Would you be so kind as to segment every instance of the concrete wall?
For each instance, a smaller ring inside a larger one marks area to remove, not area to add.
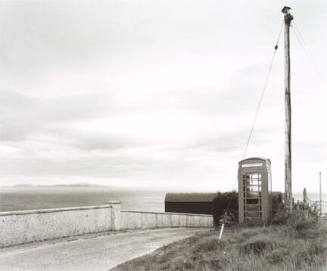
[[[113,226],[112,219],[112,205],[103,205],[101,206],[69,208],[24,211],[4,212],[0,213],[0,247],[4,247],[14,245],[31,242],[77,235],[111,230]]]
[[[213,217],[210,215],[188,214],[177,213],[151,212],[129,211],[122,211],[121,214],[120,229],[149,229],[154,228],[177,227],[213,227]]]
[[[106,205],[71,208],[66,208],[39,210],[4,212],[0,212],[0,247],[4,247],[32,242],[71,236],[90,233],[103,232],[113,230],[140,229],[162,228],[169,227],[213,227],[213,217],[208,215],[173,213],[155,212],[129,211],[121,211],[121,206],[119,201],[111,201]]]

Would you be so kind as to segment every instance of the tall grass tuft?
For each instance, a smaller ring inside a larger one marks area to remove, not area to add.
[[[246,255],[250,254],[261,255],[268,252],[272,251],[275,245],[273,241],[267,238],[259,238],[261,239],[251,240],[251,239],[241,246],[240,245],[239,251],[241,255]]]

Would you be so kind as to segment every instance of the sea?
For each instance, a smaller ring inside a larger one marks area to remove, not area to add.
[[[117,200],[121,202],[123,210],[138,210],[164,212],[164,202],[166,191],[161,191],[122,189],[108,187],[86,186],[44,186],[40,187],[36,186],[27,187],[4,187],[0,188],[0,212],[7,211],[25,210],[46,209],[69,207],[92,206],[105,204],[109,201],[113,200]]]
[[[9,211],[26,210],[45,209],[86,206],[102,205],[112,200],[117,200],[121,202],[123,210],[147,211],[164,212],[164,202],[166,191],[131,189],[121,189],[116,187],[94,186],[20,186],[16,187],[0,187],[0,212]],[[326,203],[322,203],[323,213],[327,213],[327,194],[323,193],[322,200]],[[319,201],[319,193],[308,193],[308,198],[314,201]],[[293,193],[295,201],[303,199],[302,193]]]

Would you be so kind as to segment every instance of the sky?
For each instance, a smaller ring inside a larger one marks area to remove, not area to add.
[[[0,186],[23,184],[44,185],[86,183],[128,187],[150,188],[185,191],[225,191],[236,189],[238,164],[242,157],[279,33],[282,28],[282,6],[289,5],[294,18],[291,30],[291,72],[293,156],[293,191],[319,191],[318,171],[322,171],[323,191],[327,191],[327,128],[323,121],[326,112],[326,87],[327,33],[327,2],[323,0],[309,1],[246,1],[142,0],[134,1],[112,0],[101,1],[69,0],[0,0]],[[245,157],[265,157],[271,159],[272,167],[273,190],[284,191],[284,59],[282,32],[266,90],[247,152]]]

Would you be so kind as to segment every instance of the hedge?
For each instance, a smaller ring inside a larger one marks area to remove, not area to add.
[[[216,196],[212,202],[212,211],[214,222],[215,227],[218,227],[221,223],[221,219],[225,219],[225,223],[238,223],[238,192],[233,191],[231,192],[226,192],[224,193],[218,192]],[[283,209],[282,196],[282,192],[272,192],[272,215],[273,217],[277,214],[279,210]],[[227,215],[224,217],[225,213]]]
[[[231,192],[226,192],[224,193],[218,192],[216,197],[213,199],[212,204],[212,212],[214,220],[214,223],[215,227],[219,227],[220,221],[225,213],[226,209],[227,211],[226,215],[228,216],[228,220],[234,222],[238,221],[238,192],[234,191]]]

